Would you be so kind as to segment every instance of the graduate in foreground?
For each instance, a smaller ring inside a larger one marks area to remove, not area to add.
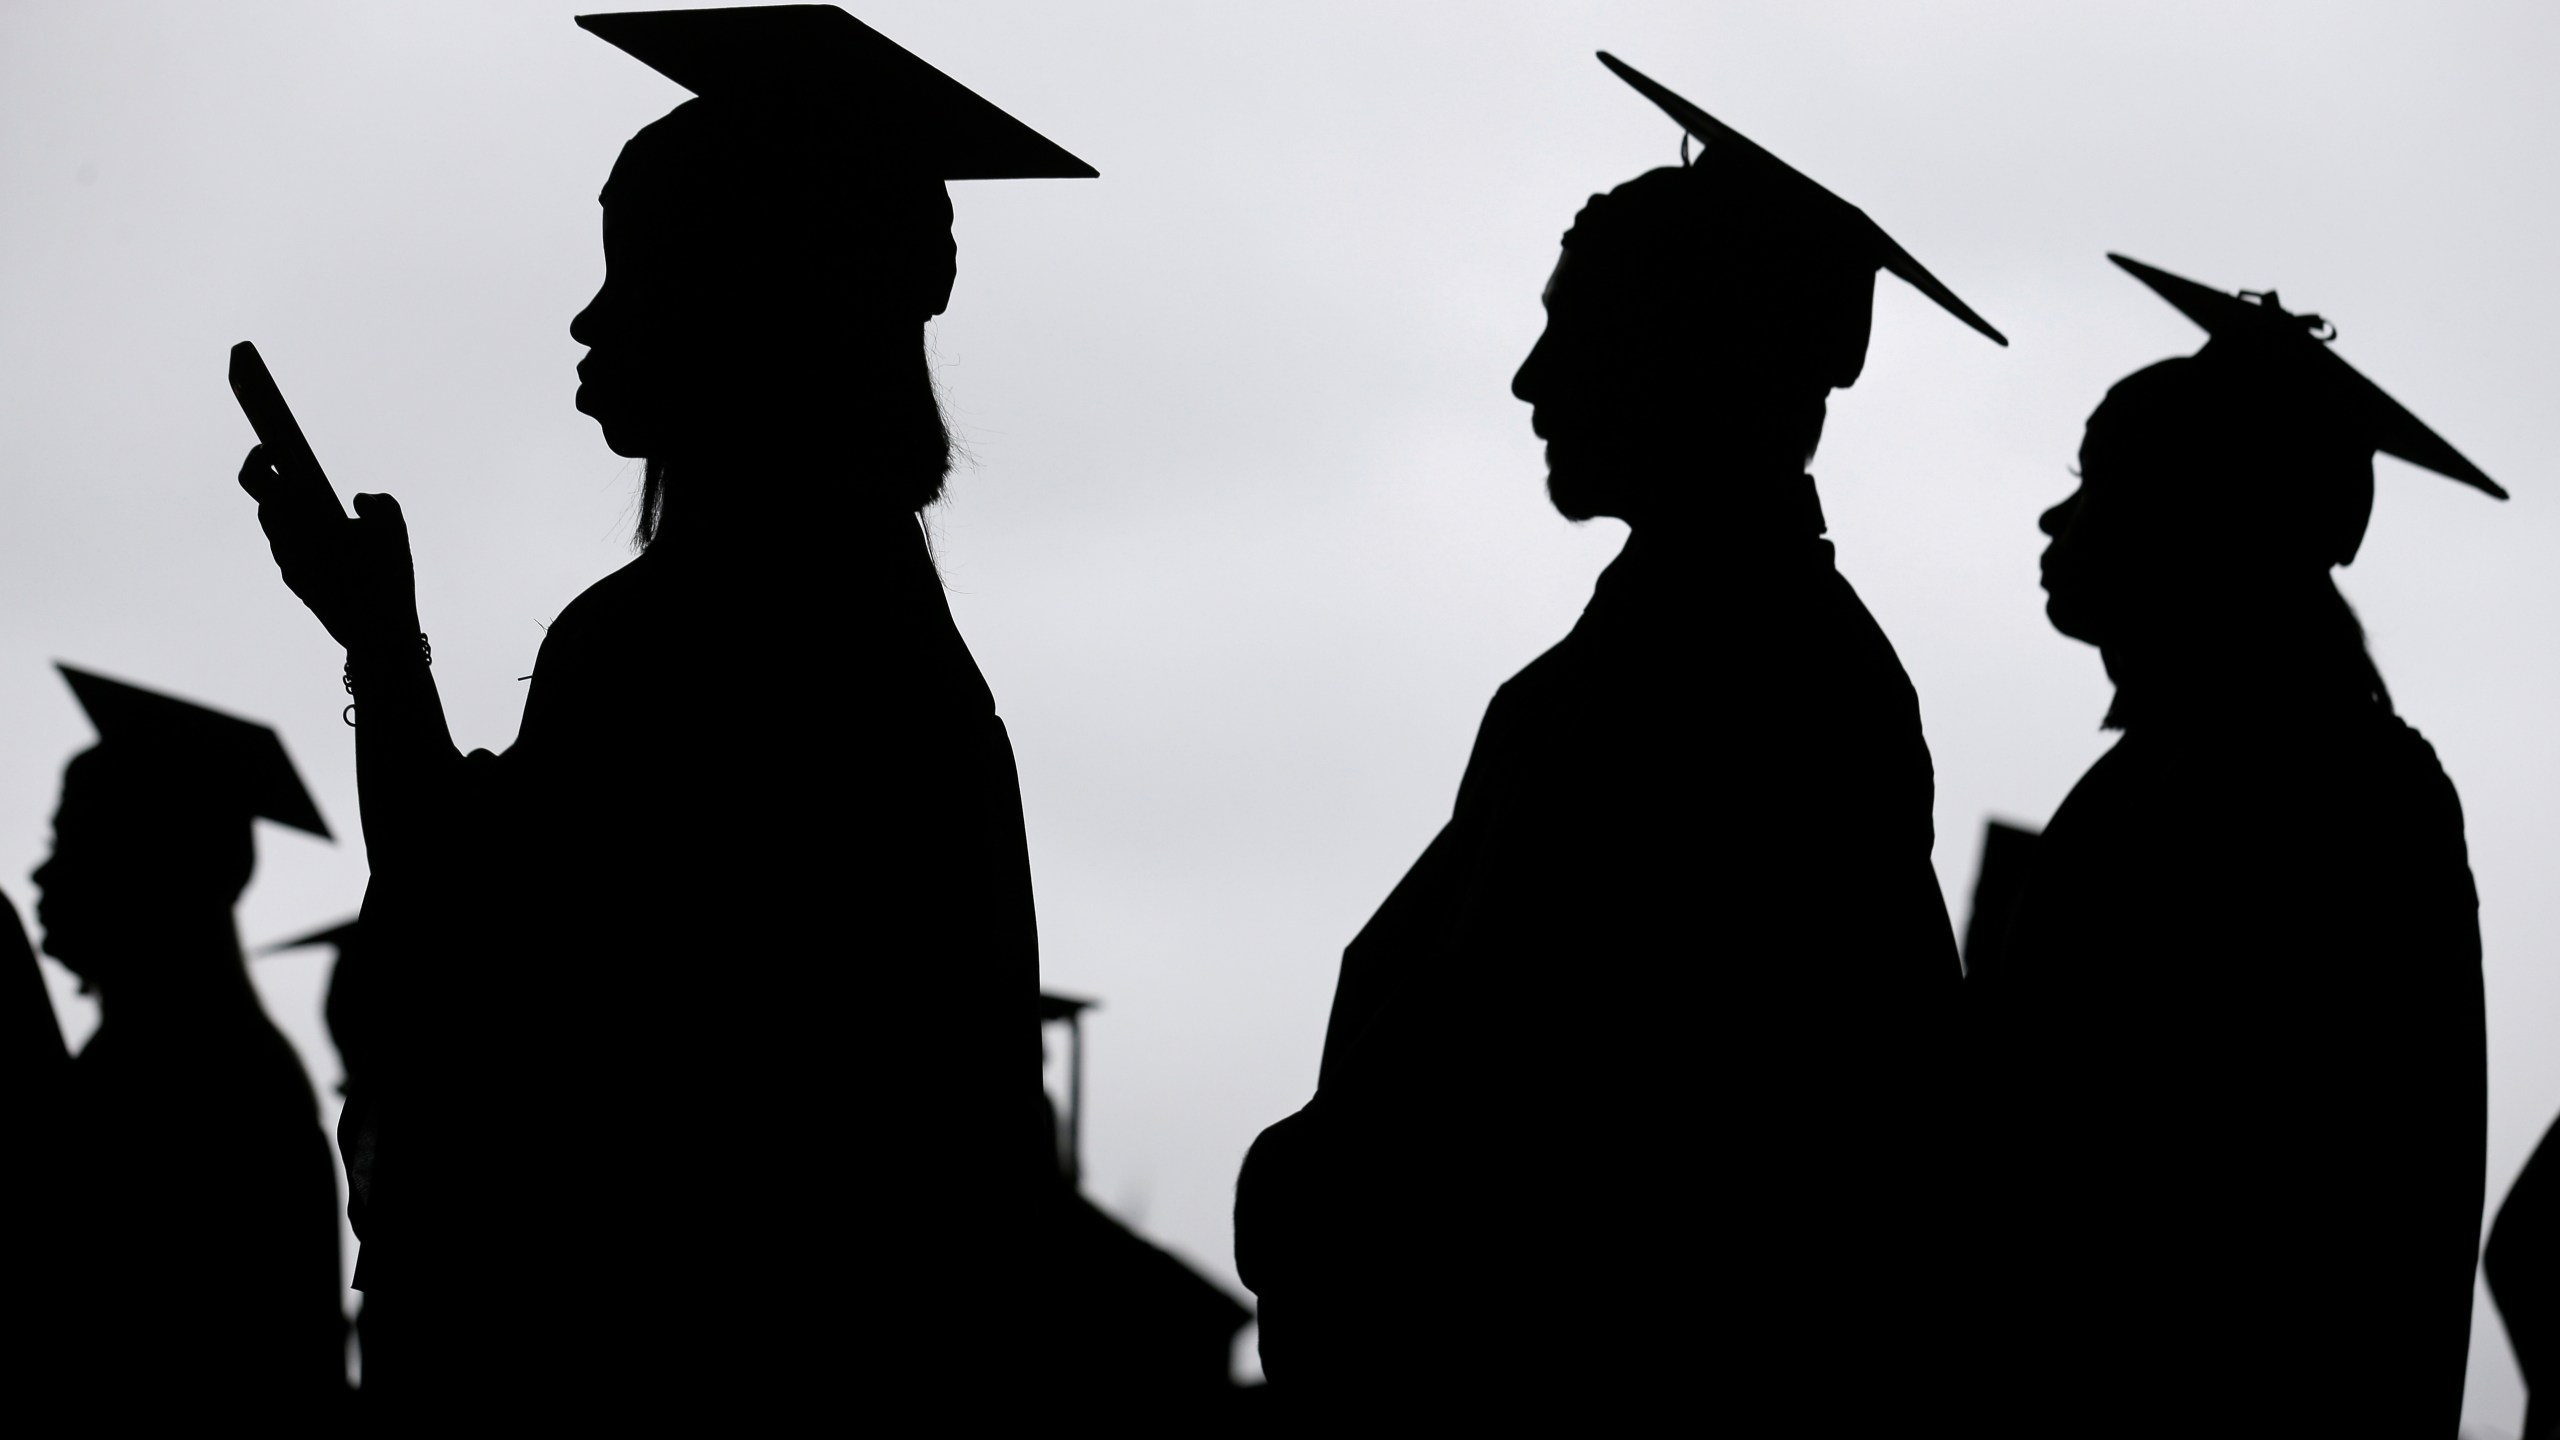
[[[1817,1416],[1852,1434],[1932,1413],[1937,1195],[1931,1056],[1960,984],[1957,956],[1931,864],[1933,775],[1916,696],[1890,644],[1839,571],[1808,462],[1822,433],[1828,392],[1858,379],[1867,354],[1876,271],[1888,268],[1995,341],[2000,337],[1863,214],[1668,90],[1602,56],[1705,148],[1694,164],[1652,171],[1590,202],[1573,223],[1546,294],[1547,328],[1513,381],[1547,447],[1549,496],[1567,518],[1621,517],[1632,533],[1570,635],[1501,688],[1488,709],[1450,821],[1344,954],[1314,1101],[1261,1135],[1240,1175],[1236,1235],[1241,1276],[1261,1296],[1262,1352],[1274,1393],[1329,1418],[1389,1413],[1612,1429],[1675,1414],[1757,1435]]]
[[[1983,978],[1998,1070],[1988,1092],[2003,1121],[1986,1202],[2007,1218],[1987,1243],[2011,1277],[2004,1342],[1988,1348],[2023,1434],[2450,1436],[2458,1425],[2484,1182],[2486,1067],[2479,929],[2459,801],[2428,743],[2399,717],[2330,570],[2355,558],[2370,518],[2377,449],[2504,498],[2492,480],[2336,355],[2319,317],[2286,313],[2273,292],[2233,296],[2117,256],[2120,265],[2210,332],[2202,352],[2152,365],[2118,383],[2087,423],[2077,492],[2044,515],[2047,610],[2058,631],[2097,646],[2118,691],[2106,723],[2123,736],[2075,787],[2044,834],[1998,970]]]
[[[399,510],[387,496],[358,496],[356,521],[295,511],[260,453],[243,470],[286,579],[346,647],[373,880],[361,921],[380,1017],[367,1084],[374,1136],[361,1258],[374,1415],[439,1431],[492,1422],[765,1430],[816,1415],[900,1414],[954,1427],[1004,1411],[1019,1388],[1002,1358],[1020,1338],[987,1298],[1027,1272],[1031,1206],[1019,1163],[1037,949],[1016,777],[1004,725],[949,612],[915,512],[939,496],[951,457],[922,342],[955,282],[948,179],[1093,175],[1089,166],[831,5],[583,16],[581,25],[697,93],[627,144],[602,192],[607,279],[570,330],[587,347],[577,399],[615,453],[646,460],[637,559],[575,599],[548,630],[514,746],[462,755],[449,736],[423,644]],[[744,965],[763,999],[750,1025],[714,1003]],[[897,1019],[856,1034],[858,1012]]]

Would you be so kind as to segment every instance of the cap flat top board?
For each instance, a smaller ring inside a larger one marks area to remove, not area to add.
[[[260,816],[329,839],[331,835],[274,729],[172,697],[56,663],[100,737],[102,751],[148,756],[162,763],[180,766],[201,777],[217,804],[236,808],[242,820]]]
[[[1809,207],[1831,214],[1850,238],[1871,252],[1877,265],[1907,282],[1952,315],[2002,346],[2009,344],[2004,336],[1943,284],[1864,213],[1682,97],[1604,51],[1597,56],[1606,67],[1675,120],[1703,146],[1725,146],[1772,168],[1799,189]]]
[[[1097,178],[1094,168],[837,6],[780,5],[596,14],[575,17],[580,26],[707,100],[784,101],[835,114],[847,130],[864,136],[889,165],[918,168],[938,179]]]
[[[2253,297],[2249,292],[2230,294],[2112,252],[2107,257],[2208,332],[2213,340],[2259,346],[2278,363],[2299,364],[2337,391],[2368,431],[2374,449],[2460,481],[2503,501],[2509,493],[2399,403],[2338,356],[2318,331],[2324,324],[2317,316],[2286,313],[2277,303],[2274,291]]]

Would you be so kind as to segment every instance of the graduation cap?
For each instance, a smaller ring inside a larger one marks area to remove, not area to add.
[[[100,736],[99,754],[182,773],[188,781],[187,804],[234,813],[244,822],[260,816],[324,838],[333,838],[273,729],[172,697],[56,663]]]
[[[941,180],[1025,178],[1097,178],[1096,169],[835,5],[804,4],[583,15],[575,23],[707,100],[717,103],[783,103],[823,117],[879,156],[883,167],[905,168]]]
[[[2107,257],[2208,332],[2210,339],[2199,356],[2230,357],[2268,369],[2319,397],[2331,425],[2343,428],[2369,452],[2387,453],[2459,481],[2503,501],[2509,493],[2330,348],[2336,330],[2319,316],[2283,311],[2275,291],[2228,294],[2112,252]]]
[[[1864,213],[1682,97],[1604,51],[1597,56],[1606,67],[1680,124],[1684,130],[1724,164],[1752,173],[1815,227],[1830,232],[1837,243],[1907,282],[1952,315],[2002,346],[2009,344],[2004,336],[1942,283]]]

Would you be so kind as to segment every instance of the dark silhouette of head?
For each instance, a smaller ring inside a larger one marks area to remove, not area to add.
[[[100,992],[163,978],[160,966],[197,963],[191,941],[230,923],[231,911],[252,873],[255,859],[250,821],[198,773],[162,759],[101,745],[79,754],[66,768],[50,856],[32,875],[41,892],[36,908],[45,949]]]
[[[938,497],[951,450],[924,351],[924,324],[945,307],[956,270],[950,204],[939,179],[881,170],[851,139],[787,105],[693,99],[626,144],[603,193],[607,281],[571,327],[590,352],[579,366],[578,408],[596,419],[615,452],[652,462],[660,487],[689,467],[710,472],[736,461],[800,467],[792,482],[818,491],[801,499],[910,512]],[[656,495],[644,504],[644,539],[657,519]]]
[[[1803,210],[1773,199],[1765,171],[1722,160],[1712,147],[1695,165],[1654,170],[1592,200],[1576,218],[1546,292],[1547,327],[1513,379],[1513,394],[1532,406],[1532,427],[1547,444],[1549,497],[1571,519],[1611,516],[1634,521],[1703,511],[1749,497],[1720,493],[1799,474],[1820,439],[1829,390],[1854,382],[1864,362],[1876,265]]]
[[[626,144],[602,193],[608,278],[571,330],[591,351],[580,367],[579,409],[596,419],[615,452],[647,461],[638,539],[653,539],[668,495],[694,484],[678,511],[722,508],[724,488],[785,483],[801,487],[772,509],[806,518],[807,512],[911,514],[939,496],[952,456],[924,348],[924,325],[947,307],[957,267],[946,179],[1094,175],[1093,169],[835,6],[785,5],[580,16],[577,23],[697,93]]]
[[[65,666],[62,670],[103,738],[66,767],[51,856],[34,872],[43,947],[104,996],[201,979],[207,953],[239,959],[230,915],[254,868],[253,819],[266,816],[325,837],[328,832],[272,729]]]
[[[2335,331],[2317,316],[2286,313],[2273,293],[2228,295],[2118,256],[2111,258],[2208,329],[2212,337],[2198,354],[2156,363],[2117,383],[2088,421],[2080,456],[2080,487],[2041,518],[2050,542],[2041,563],[2049,617],[2060,632],[2100,647],[2121,687],[2135,674],[2150,682],[2177,670],[2269,676],[2310,670],[2340,679],[2387,703],[2387,694],[2364,649],[2361,629],[2329,575],[2357,555],[2372,513],[2375,453],[2386,450],[2503,498],[2502,489],[2327,347]]]
[[[2104,647],[2173,639],[2187,643],[2229,628],[2235,618],[2334,591],[2328,571],[2353,556],[2369,519],[2373,493],[2372,448],[2336,423],[2318,396],[2275,370],[2209,348],[2206,354],[2161,361],[2117,383],[2089,419],[2081,449],[2078,490],[2043,516],[2042,528],[2052,539],[2042,562],[2050,618],[2062,633]]]
[[[1601,63],[1671,116],[1703,149],[1696,162],[1654,170],[1589,201],[1564,238],[1564,253],[1547,288],[1548,327],[1512,381],[1513,394],[1533,406],[1532,427],[1548,442],[1549,496],[1570,519],[1740,516],[1791,499],[1776,483],[1798,477],[1820,440],[1829,390],[1854,384],[1863,368],[1871,326],[1874,274],[1888,268],[1998,344],[2005,340],[1860,211],[1699,108],[1604,52]]]

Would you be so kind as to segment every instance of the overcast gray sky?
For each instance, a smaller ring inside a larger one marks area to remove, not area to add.
[[[2101,258],[2110,249],[2332,317],[2342,352],[2516,492],[2509,506],[2385,459],[2371,538],[2344,580],[2405,715],[2431,737],[2466,800],[2488,952],[2494,1202],[2560,1104],[2560,778],[2549,723],[2560,710],[2560,495],[2553,226],[2560,218],[2560,11],[2530,3],[1775,4],[1162,4],[885,0],[854,12],[1099,166],[1101,181],[955,184],[962,278],[933,340],[950,409],[974,459],[934,520],[959,616],[1019,749],[1050,986],[1090,995],[1087,1166],[1095,1196],[1225,1280],[1230,1179],[1250,1137],[1310,1093],[1338,952],[1444,819],[1478,714],[1496,684],[1564,632],[1624,530],[1555,518],[1509,373],[1534,338],[1557,236],[1586,195],[1676,158],[1674,128],[1590,58],[1609,47],[1861,205],[2014,340],[2000,351],[1886,278],[1865,378],[1836,401],[1818,473],[1843,565],[1895,641],[1919,690],[1939,774],[1939,868],[1960,923],[1985,816],[2041,823],[2106,740],[2098,659],[2042,623],[2034,516],[2066,492],[2080,423],[2110,381],[2201,337]],[[352,913],[366,874],[334,650],[278,582],[232,472],[250,439],[222,381],[227,346],[256,338],[341,488],[394,491],[409,513],[439,681],[465,744],[508,742],[545,620],[623,558],[636,475],[573,409],[569,319],[601,278],[594,196],[621,141],[683,92],[570,25],[569,4],[1,3],[0,15],[0,887],[24,910],[62,762],[92,737],[48,662],[62,659],[275,722],[342,838],[334,847],[268,826],[242,925],[258,943]],[[261,986],[327,1085],[335,1072],[316,1018],[320,956],[259,961]],[[822,672],[740,676],[737,700],[789,724],[821,723],[834,695]],[[2474,1338],[2472,1417],[2512,1430],[2521,1390],[2487,1310]],[[756,1026],[771,956],[714,956],[729,1004],[705,1023]],[[1487,1090],[1517,1083],[1518,1037],[1485,1036]],[[53,971],[74,1034],[92,1020]]]

